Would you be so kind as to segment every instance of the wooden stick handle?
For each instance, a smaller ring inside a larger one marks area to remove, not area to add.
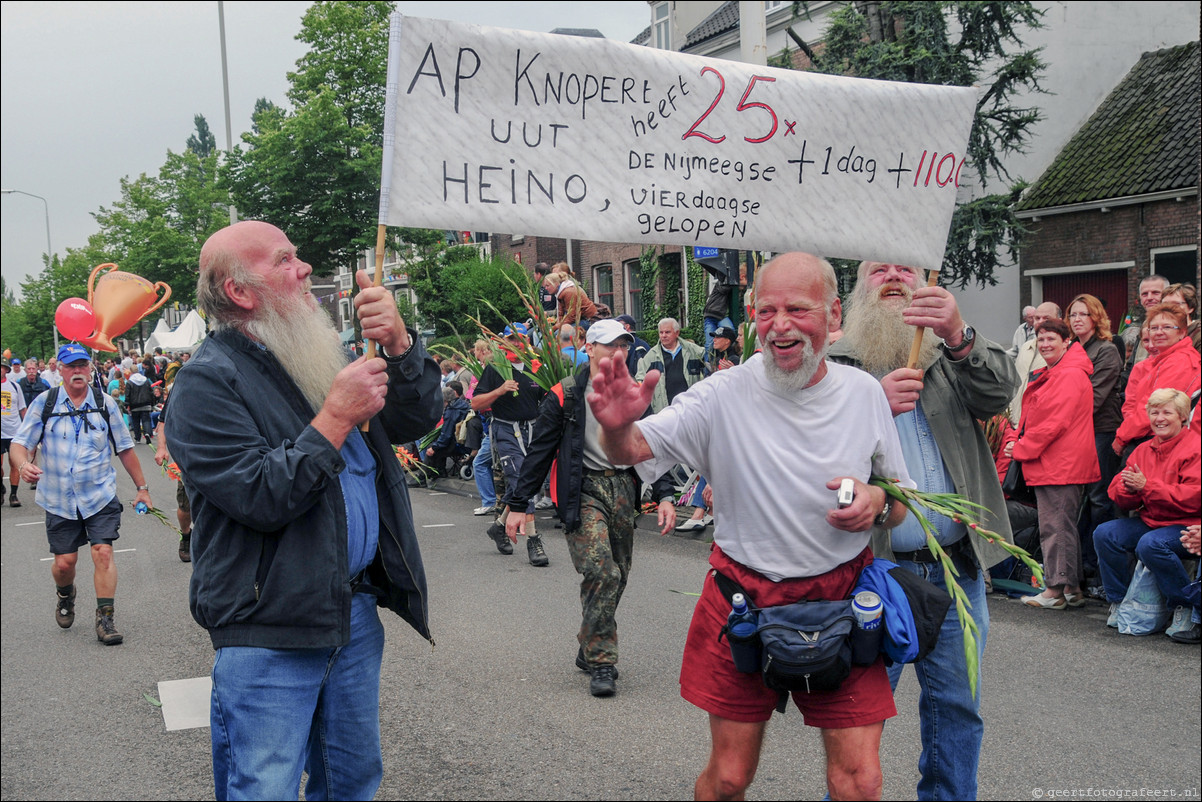
[[[385,245],[386,227],[383,223],[378,226],[376,245],[375,248],[375,270],[373,286],[382,286],[384,255],[385,257]],[[369,359],[375,357],[376,353],[376,341],[368,340],[366,346],[366,355]]]
[[[925,331],[925,327],[918,327],[915,332],[907,365],[908,369],[915,369],[918,365]],[[939,270],[931,270],[928,274],[927,288],[937,286],[938,282]]]
[[[382,286],[384,255],[385,257],[385,245],[386,227],[383,223],[378,226],[375,254],[375,270],[373,286]],[[369,339],[366,344],[366,357],[370,359],[376,357],[376,342]],[[369,431],[369,422],[365,421],[361,427],[361,431],[365,432]]]

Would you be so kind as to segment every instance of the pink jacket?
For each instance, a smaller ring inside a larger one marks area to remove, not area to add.
[[[1156,356],[1136,364],[1129,378],[1123,410],[1123,421],[1116,432],[1115,441],[1121,446],[1151,434],[1146,407],[1149,396],[1157,389],[1166,388],[1178,389],[1189,394],[1199,385],[1200,358],[1189,337],[1184,337],[1179,341]],[[1136,371],[1146,363],[1151,363],[1137,379]]]
[[[1091,361],[1079,343],[1074,342],[1056,365],[1036,372],[1024,393],[1018,437],[1014,444],[1012,456],[1023,464],[1024,477],[1029,486],[1067,485],[1087,484],[1101,479],[1093,430],[1093,390],[1090,378],[1093,369]]]
[[[1128,460],[1128,466],[1136,466],[1148,478],[1145,487],[1136,493],[1130,493],[1126,490],[1121,474],[1114,477],[1109,488],[1110,496],[1120,508],[1128,510],[1137,509],[1143,522],[1155,528],[1198,523],[1202,512],[1202,480],[1200,474],[1202,448],[1198,432],[1184,428],[1177,436],[1164,443],[1152,439],[1137,446]]]

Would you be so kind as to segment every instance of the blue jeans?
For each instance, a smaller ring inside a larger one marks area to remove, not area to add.
[[[481,505],[485,507],[494,507],[497,500],[492,468],[491,438],[489,434],[484,434],[477,456],[473,459],[473,475],[481,500]]]
[[[973,800],[977,798],[977,772],[984,724],[979,712],[981,685],[978,671],[978,696],[974,698],[969,689],[962,634],[954,604],[945,617],[936,647],[922,660],[913,664],[920,686],[920,732],[922,747],[919,763],[921,777],[917,789],[918,800]],[[979,629],[978,654],[983,660],[989,623],[983,573],[979,568],[976,579],[971,581],[962,570],[957,580],[971,604],[971,613]],[[926,579],[939,588],[946,590],[943,565],[900,561],[900,566]],[[891,684],[895,690],[905,665],[895,664],[888,669]]]
[[[1113,603],[1122,601],[1132,578],[1134,567],[1134,557],[1138,557],[1153,575],[1170,608],[1178,606],[1192,606],[1185,591],[1191,580],[1184,569],[1182,558],[1193,558],[1180,542],[1183,526],[1153,528],[1138,518],[1116,518],[1100,526],[1093,535],[1107,600]]]
[[[298,795],[302,770],[308,772],[305,799],[372,799],[381,781],[382,767],[379,727],[379,683],[384,637],[374,595],[356,593],[352,603],[350,643],[334,649],[275,649],[248,647],[224,647],[217,650],[212,673],[211,726],[215,799],[293,799]]]

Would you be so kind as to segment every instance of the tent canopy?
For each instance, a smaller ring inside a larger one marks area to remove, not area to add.
[[[191,351],[205,338],[207,328],[205,323],[196,310],[190,310],[184,319],[174,331],[160,332],[160,326],[166,329],[165,322],[161,319],[153,334],[148,338],[146,347],[151,350],[155,347],[160,347],[167,351]]]

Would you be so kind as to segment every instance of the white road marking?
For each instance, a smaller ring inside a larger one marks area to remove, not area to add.
[[[432,528],[453,527],[456,525],[452,523],[442,523],[444,524],[423,525],[422,528]]]
[[[211,676],[169,681],[160,681],[158,685],[159,699],[162,704],[162,714],[167,731],[206,727],[210,726]]]

